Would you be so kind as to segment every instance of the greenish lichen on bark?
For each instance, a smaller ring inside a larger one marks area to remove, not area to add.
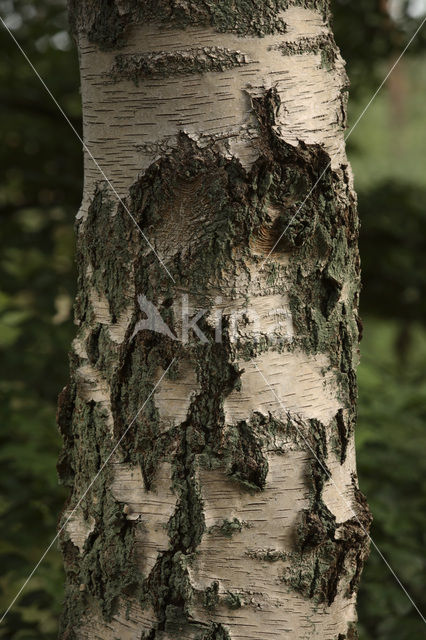
[[[225,600],[226,605],[231,609],[238,609],[242,607],[243,606],[243,602],[240,595],[228,591],[226,596],[224,600]]]
[[[274,549],[269,549],[263,550],[250,550],[245,553],[250,558],[258,560],[264,562],[269,562],[274,563],[280,560],[285,560],[288,556],[283,552],[281,552]]]
[[[132,594],[137,590],[141,583],[142,579],[134,554],[135,550],[135,524],[127,520],[122,507],[106,491],[102,503],[102,509],[99,520],[99,524],[89,536],[85,544],[84,559],[80,566],[79,576],[83,584],[92,597],[102,603],[102,612],[107,620],[111,618],[115,608],[117,598],[125,593]]]
[[[156,563],[142,589],[142,599],[152,604],[157,615],[157,629],[173,632],[187,622],[189,612],[189,608],[193,595],[193,591],[188,572],[188,555],[181,551],[170,550],[160,555]]]
[[[326,510],[321,515],[316,512],[305,512],[300,528],[302,534],[299,542],[303,547],[299,554],[292,556],[292,566],[283,576],[284,582],[306,597],[311,599],[320,604],[332,605],[338,592],[343,593],[345,597],[350,598],[357,589],[363,565],[368,555],[368,535],[364,532],[369,529],[370,521],[369,516],[362,513],[341,524],[333,523],[330,512]]]
[[[208,533],[213,534],[218,534],[222,535],[226,537],[231,537],[236,533],[241,532],[246,523],[242,522],[237,518],[233,518],[232,520],[224,519],[221,525],[216,525],[212,527],[208,530]]]

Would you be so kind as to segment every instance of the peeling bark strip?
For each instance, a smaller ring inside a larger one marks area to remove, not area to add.
[[[75,306],[77,330],[70,357],[70,382],[59,398],[58,422],[65,444],[57,467],[62,481],[71,492],[61,521],[65,520],[120,438],[121,444],[66,526],[60,539],[66,568],[66,595],[60,637],[67,640],[262,640],[268,638],[354,640],[356,592],[368,547],[369,511],[357,487],[354,451],[359,280],[358,221],[351,177],[343,146],[347,78],[328,23],[327,1],[132,0],[70,2],[70,13],[80,51],[85,141],[174,278],[173,282],[86,156],[85,191],[77,222],[78,293]],[[178,340],[187,324],[181,312],[183,294],[194,318],[201,309],[198,332],[189,331],[188,340]],[[163,334],[151,330],[138,303],[145,299],[161,320]],[[174,357],[174,365],[146,401]],[[285,230],[269,261],[264,259]],[[286,318],[275,327],[274,317]]]

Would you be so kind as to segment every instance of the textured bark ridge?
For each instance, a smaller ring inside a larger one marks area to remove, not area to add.
[[[80,48],[85,141],[125,203],[126,210],[86,157],[85,193],[77,221],[79,284],[76,306],[77,335],[71,348],[71,381],[59,398],[58,422],[65,443],[57,469],[71,493],[62,517],[63,523],[120,438],[119,446],[70,519],[60,537],[68,580],[61,639],[256,640],[271,638],[342,640],[355,639],[355,595],[368,547],[369,511],[357,485],[354,451],[359,275],[356,203],[344,150],[346,75],[328,25],[326,2],[111,1],[71,3],[71,16]],[[166,329],[161,334],[144,327],[140,299],[154,304]],[[187,330],[181,307],[188,302],[191,318],[200,312],[196,330]],[[135,226],[135,219],[170,272],[171,278]]]
[[[90,40],[104,50],[124,46],[127,29],[135,23],[152,22],[156,21],[168,26],[184,28],[190,26],[212,27],[217,32],[232,32],[242,36],[252,35],[259,36],[286,32],[287,25],[282,12],[293,6],[297,6],[319,11],[325,20],[329,17],[328,0],[270,0],[262,2],[255,0],[240,0],[219,2],[215,0],[104,0],[100,9],[96,0],[69,0],[71,25],[75,33],[86,32]]]

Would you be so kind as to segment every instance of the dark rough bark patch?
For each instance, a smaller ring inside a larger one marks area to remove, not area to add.
[[[352,416],[352,420],[346,420],[342,408],[337,413],[335,417],[335,423],[337,428],[338,438],[338,448],[340,455],[340,463],[343,464],[346,459],[348,443],[350,438],[353,433],[354,428],[355,416]]]
[[[371,523],[371,515],[364,497],[357,487],[355,478],[353,478],[354,495],[357,504],[354,517],[342,523],[338,523],[323,501],[322,496],[325,481],[330,477],[326,464],[328,453],[326,443],[326,427],[316,420],[309,420],[309,430],[304,430],[314,456],[309,465],[309,476],[312,486],[312,500],[310,509],[302,511],[300,521],[297,528],[295,551],[289,554],[290,568],[285,571],[283,578],[284,582],[306,597],[328,606],[333,603],[338,591],[342,591],[349,598],[358,588],[361,572],[369,551],[369,539],[368,534]]]
[[[73,484],[74,476],[74,471],[72,459],[72,452],[74,441],[72,427],[73,412],[75,407],[76,391],[75,385],[71,380],[60,394],[58,399],[57,420],[58,428],[63,440],[63,444],[57,464],[57,470],[60,483],[70,488]]]
[[[138,0],[128,0],[125,8],[115,0],[103,0],[101,7],[99,0],[69,0],[69,9],[71,28],[75,34],[85,32],[91,42],[104,49],[118,48],[123,45],[126,31],[133,23],[160,22],[176,28],[184,28],[190,26],[210,26],[219,32],[232,32],[242,35],[260,36],[273,33],[284,33],[287,27],[279,13],[290,5],[288,0],[273,0],[267,3],[260,3],[255,0],[237,0],[233,2],[226,1],[219,3],[214,0],[148,0],[142,2]]]
[[[322,34],[311,38],[307,37],[300,38],[295,41],[284,42],[276,47],[283,55],[300,55],[308,53],[311,54],[321,54],[321,62],[324,67],[331,70],[334,66],[338,56],[338,50],[333,36],[330,32],[329,34]]]
[[[199,637],[197,640],[231,640],[231,636],[227,630],[222,624],[212,623],[210,630],[205,634]]]
[[[105,468],[82,501],[79,511],[85,519],[92,518],[94,527],[87,539],[82,554],[75,551],[71,552],[72,544],[64,531],[61,540],[67,578],[67,605],[61,620],[61,637],[72,637],[71,631],[81,620],[88,598],[97,602],[106,620],[110,620],[114,612],[118,597],[125,593],[131,593],[137,590],[140,583],[140,576],[134,556],[134,524],[126,520],[120,504],[115,501],[108,489],[111,479],[109,470]],[[106,417],[101,407],[92,402],[86,404],[77,398],[72,415],[68,414],[67,431],[72,434],[72,444],[67,448],[68,462],[65,472],[65,480],[69,478],[68,468],[72,469],[73,485],[78,487],[81,495],[94,479],[113,447],[113,443],[106,429]],[[75,494],[68,501],[67,509],[72,509],[80,496]]]
[[[232,246],[245,246],[256,211],[252,211],[251,194],[251,180],[236,159],[227,160],[211,146],[202,149],[185,134],[180,134],[177,148],[150,167],[131,189],[131,210],[142,228],[150,227],[154,236],[164,245],[163,252],[171,252],[168,266],[175,278],[182,286],[200,295],[200,300],[207,308],[212,304],[206,292],[209,288],[209,280],[229,270],[231,275],[236,267],[232,262]],[[151,258],[152,268],[147,269],[148,265],[141,262],[136,269],[136,286],[139,291],[151,288],[153,277],[157,278],[158,286],[152,294],[156,295],[159,289],[170,287],[164,274]],[[182,212],[180,217],[175,216],[177,211]],[[173,299],[175,294],[171,291],[169,296]]]
[[[111,381],[111,405],[114,421],[114,434],[116,439],[121,441],[121,448],[125,455],[125,460],[131,463],[140,465],[146,490],[151,490],[155,482],[155,477],[159,462],[167,459],[176,445],[177,435],[175,428],[163,432],[160,428],[158,411],[153,396],[145,403],[144,410],[140,411],[141,405],[149,396],[156,381],[158,366],[166,370],[173,358],[179,354],[179,347],[166,337],[142,330],[130,343],[125,343]],[[170,370],[168,376],[174,375]]]
[[[261,490],[265,487],[268,470],[268,463],[266,455],[262,450],[262,439],[256,434],[251,425],[244,421],[237,424],[235,428],[231,428],[228,437],[228,443],[227,447],[231,461],[228,468],[228,474],[250,489]]]
[[[228,591],[226,596],[224,599],[224,603],[231,609],[238,609],[242,607],[243,603],[242,599],[241,599],[240,595]]]
[[[251,96],[252,105],[257,116],[261,132],[262,150],[269,162],[263,180],[261,187],[265,205],[271,207],[276,215],[272,221],[265,220],[267,228],[263,227],[263,233],[269,232],[270,242],[277,252],[297,252],[310,242],[321,221],[318,216],[324,208],[324,191],[326,187],[332,198],[329,184],[331,171],[329,169],[330,158],[320,145],[307,145],[301,141],[297,147],[287,144],[275,133],[276,115],[282,102],[276,90],[272,88],[264,93],[261,97]]]
[[[175,512],[168,523],[168,531],[171,547],[175,550],[179,550],[186,554],[190,554],[194,552],[201,541],[205,528],[203,504],[199,488],[195,476],[195,453],[200,447],[202,438],[197,438],[194,448],[194,439],[191,426],[183,424],[183,432],[179,449],[174,460],[173,484],[179,497]]]
[[[246,54],[225,48],[214,46],[209,47],[193,47],[185,49],[146,54],[121,54],[116,56],[109,75],[113,80],[117,81],[123,78],[133,80],[137,86],[140,79],[149,78],[162,78],[180,75],[200,74],[208,72],[221,72],[227,69],[244,66],[250,62]]]
[[[333,363],[340,360],[342,374],[348,375],[352,370],[352,345],[358,338],[358,329],[355,321],[351,320],[357,303],[359,290],[359,258],[356,250],[357,232],[357,224],[354,207],[342,209],[335,195],[338,185],[338,178],[328,171],[327,187],[322,183],[320,192],[317,223],[312,227],[312,233],[293,255],[291,262],[291,270],[297,286],[292,290],[290,301],[296,327],[305,347],[312,352],[329,352]],[[344,280],[352,285],[347,302],[340,297]],[[347,325],[350,321],[350,334]]]
[[[71,30],[76,36],[86,32],[89,41],[97,45],[102,49],[107,49],[122,46],[124,33],[131,22],[132,15],[137,12],[138,0],[130,0],[130,7],[127,12],[121,13],[115,0],[68,0],[69,17]]]
[[[189,606],[193,597],[193,592],[187,568],[189,559],[183,552],[171,549],[159,555],[155,565],[142,588],[142,599],[152,603],[158,619],[158,630],[173,631],[175,626],[179,627],[185,624],[189,613]]]
[[[89,265],[93,272],[91,279],[92,284],[99,293],[107,298],[113,321],[116,321],[128,302],[125,285],[128,281],[130,273],[130,263],[132,240],[137,231],[133,222],[128,215],[121,204],[117,204],[110,193],[107,185],[100,185],[96,190],[91,205],[89,206],[87,219],[84,223],[84,229],[79,235],[80,246],[77,252],[77,259],[80,264],[79,273],[79,297],[85,293],[86,289],[85,285],[87,269]]]
[[[89,536],[86,542],[83,558],[80,562],[80,580],[92,597],[102,604],[102,611],[106,620],[111,619],[118,597],[124,594],[131,595],[137,590],[141,583],[141,577],[134,554],[135,549],[134,544],[135,524],[127,520],[123,512],[122,505],[116,502],[106,490],[102,504],[100,517],[93,532]]]
[[[302,526],[308,527],[303,533],[301,543],[304,547],[302,551],[293,555],[293,567],[284,574],[284,581],[297,591],[306,597],[329,606],[333,603],[337,593],[342,589],[345,597],[350,597],[357,589],[363,565],[368,555],[368,531],[369,525],[359,518],[353,518],[341,524],[334,523],[334,530],[328,530],[318,513],[312,512],[304,513]],[[338,529],[338,538],[334,537]]]
[[[176,28],[184,28],[190,26],[210,26],[218,32],[232,32],[242,36],[254,36],[261,37],[266,35],[286,32],[286,24],[280,14],[291,6],[299,6],[319,11],[326,22],[330,18],[329,0],[271,0],[267,2],[259,2],[255,0],[241,0],[218,2],[214,0],[142,0],[127,0],[125,5],[115,0],[98,0],[68,0],[71,29],[75,34],[85,32],[90,41],[103,49],[118,48],[123,45],[127,29],[136,23],[161,22]]]
[[[348,625],[348,629],[346,634],[339,634],[337,640],[358,640],[358,635],[356,625],[356,623],[352,622],[351,621]]]
[[[204,592],[203,604],[206,609],[214,609],[219,603],[219,582],[213,581],[210,587],[207,587]]]

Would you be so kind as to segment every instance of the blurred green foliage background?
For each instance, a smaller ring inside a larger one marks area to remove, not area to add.
[[[82,194],[82,147],[4,28],[0,29],[0,349],[1,361],[0,404],[1,427],[0,434],[0,609],[5,609],[55,534],[56,524],[65,496],[57,483],[55,466],[60,444],[55,425],[56,398],[67,379],[67,352],[73,336],[72,303],[75,287],[73,222]],[[426,610],[425,568],[426,490],[425,426],[426,422],[426,231],[426,114],[424,97],[426,86],[426,27],[350,138],[347,149],[354,169],[362,222],[361,245],[364,274],[362,305],[365,331],[359,375],[360,401],[357,441],[360,484],[367,496],[374,516],[372,536],[421,610]],[[334,0],[336,38],[345,57],[352,86],[348,123],[354,122],[426,12],[426,1]],[[75,126],[80,131],[80,104],[77,53],[70,39],[64,0],[0,0],[0,13]],[[417,640],[425,635],[422,621],[374,548],[364,574],[359,600],[360,640]],[[62,594],[62,567],[57,548],[52,549],[0,628],[0,638],[11,640],[55,639]]]

